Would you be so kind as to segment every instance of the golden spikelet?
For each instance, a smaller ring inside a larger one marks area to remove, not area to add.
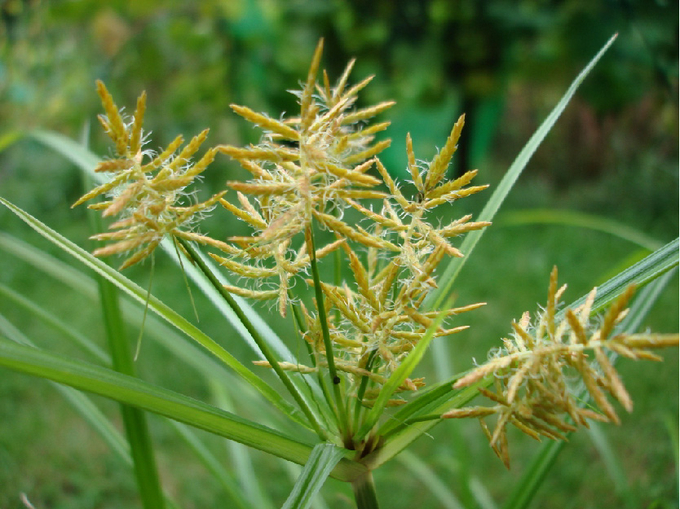
[[[313,250],[317,259],[341,245],[353,276],[351,283],[338,286],[320,283],[325,308],[331,317],[326,325],[338,348],[337,364],[343,372],[359,376],[368,351],[376,351],[376,364],[366,377],[381,385],[403,357],[416,346],[440,311],[420,313],[417,309],[436,284],[436,269],[446,256],[463,256],[449,239],[489,225],[485,222],[472,222],[470,215],[435,228],[425,217],[435,207],[482,190],[487,186],[467,186],[477,173],[473,171],[449,183],[444,177],[464,122],[460,118],[442,150],[421,176],[409,135],[407,142],[408,166],[417,189],[422,193],[421,199],[409,200],[377,155],[391,143],[389,139],[377,140],[373,136],[387,127],[390,122],[370,123],[395,104],[392,100],[356,109],[357,94],[372,81],[370,76],[351,86],[348,81],[354,62],[350,62],[334,86],[321,65],[323,40],[316,47],[302,90],[296,93],[300,106],[299,117],[274,119],[269,115],[256,112],[244,106],[231,105],[239,116],[263,130],[261,143],[244,148],[222,145],[217,150],[238,161],[254,178],[243,182],[227,182],[228,187],[236,192],[238,202],[222,202],[222,206],[254,228],[251,237],[231,237],[235,245],[226,257],[215,258],[226,267],[254,282],[253,289],[242,290],[240,295],[256,298],[278,298],[280,314],[284,314],[292,276],[310,271]],[[316,224],[339,239],[327,250],[312,248],[311,229]],[[321,353],[319,317],[307,312],[305,319],[316,335],[307,332],[306,341]],[[279,276],[278,296],[273,289],[259,293],[257,280],[275,273]],[[433,334],[438,337],[458,333],[467,327],[441,325]],[[480,307],[475,304],[445,312],[446,319]],[[347,220],[351,212],[360,213],[361,221]],[[379,253],[386,261],[379,271],[376,262]],[[354,246],[370,250],[366,260]],[[373,208],[372,198],[382,201],[382,209]],[[376,188],[384,183],[388,192]],[[362,403],[371,403],[368,395]]]
[[[230,107],[239,115],[250,122],[262,128],[262,129],[271,131],[286,139],[298,141],[300,138],[299,132],[282,122],[261,114],[255,112],[249,108],[231,103]]]
[[[116,146],[116,151],[119,156],[128,156],[127,150],[129,138],[128,132],[119,110],[105,85],[102,81],[97,80],[96,83],[97,92],[101,99],[103,108],[107,116],[101,115],[98,117],[105,130]]]
[[[463,114],[454,125],[450,134],[444,146],[430,164],[428,170],[424,186],[426,191],[435,187],[445,175],[453,155],[457,148],[457,144],[461,134],[465,121],[465,115]]]
[[[143,120],[146,108],[146,93],[144,90],[137,101],[136,109],[134,115],[134,120],[130,136],[130,140],[129,149],[131,154],[136,155],[141,151],[142,145],[142,130]]]

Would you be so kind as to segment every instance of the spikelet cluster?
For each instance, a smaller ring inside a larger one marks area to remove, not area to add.
[[[323,46],[321,41],[315,51],[307,79],[301,91],[295,93],[299,98],[300,116],[280,121],[242,106],[232,105],[234,112],[265,131],[259,145],[242,148],[222,145],[219,150],[237,160],[253,177],[249,182],[228,182],[228,186],[237,192],[239,207],[221,199],[222,205],[253,228],[253,236],[231,238],[232,247],[226,250],[230,257],[214,257],[223,265],[242,276],[259,280],[273,278],[272,290],[249,290],[236,287],[227,287],[234,293],[257,299],[278,298],[280,313],[285,316],[291,277],[304,272],[310,263],[309,254],[294,243],[294,237],[302,232],[314,218],[329,229],[344,224],[343,234],[351,238],[373,237],[364,231],[347,226],[338,219],[347,205],[347,200],[384,197],[385,193],[371,189],[380,184],[380,180],[367,174],[373,163],[372,157],[391,144],[389,140],[374,142],[375,134],[385,129],[390,122],[368,124],[371,119],[394,104],[390,101],[359,110],[354,108],[358,92],[370,82],[371,77],[350,88],[347,84],[353,61],[347,67],[335,86],[331,87],[327,74],[323,72],[323,84],[316,84]],[[316,257],[321,258],[334,250],[341,243],[335,243],[317,252]],[[242,258],[245,263],[233,259]]]
[[[277,299],[282,316],[288,305],[290,282],[294,276],[306,277],[308,285],[315,285],[308,272],[312,253],[318,259],[336,250],[348,261],[354,280],[335,284],[320,282],[328,322],[322,324],[318,313],[301,305],[305,331],[304,336],[316,356],[313,366],[280,363],[283,369],[309,373],[329,365],[321,328],[328,327],[334,351],[333,363],[338,371],[345,373],[356,391],[365,377],[376,384],[362,393],[362,401],[369,406],[378,390],[432,324],[439,311],[425,312],[418,310],[426,296],[436,287],[435,270],[444,258],[463,255],[451,242],[453,238],[491,223],[471,221],[470,215],[436,227],[427,218],[435,208],[480,191],[488,186],[468,186],[477,173],[473,170],[452,181],[445,178],[464,124],[464,116],[455,125],[445,145],[431,162],[416,161],[410,135],[407,139],[408,168],[415,188],[412,198],[403,193],[377,156],[390,141],[374,142],[374,134],[386,128],[389,122],[372,124],[368,121],[394,104],[390,101],[362,109],[353,108],[359,91],[370,82],[369,78],[350,88],[347,84],[353,61],[333,87],[324,71],[322,83],[317,83],[322,47],[318,45],[303,90],[297,93],[300,104],[299,118],[276,120],[241,106],[232,106],[238,114],[265,130],[260,145],[243,148],[224,146],[219,149],[237,160],[254,176],[249,182],[230,182],[240,206],[221,200],[222,205],[254,228],[252,237],[235,237],[224,255],[213,258],[238,275],[256,280],[274,279],[270,289],[227,286],[228,291],[255,299]],[[311,228],[313,224],[333,233],[336,240],[319,249],[312,248]],[[445,311],[447,319],[483,305],[475,304]],[[446,336],[466,328],[440,326],[434,336]],[[402,390],[415,390],[424,383],[420,380],[405,380]],[[349,215],[360,220],[344,220]]]
[[[138,100],[135,112],[131,119],[125,117],[114,102],[111,95],[101,81],[97,81],[97,90],[106,114],[97,118],[115,145],[116,157],[103,161],[97,165],[94,172],[105,172],[111,176],[110,180],[87,193],[75,203],[74,207],[101,195],[106,195],[108,200],[88,206],[93,209],[101,210],[104,217],[118,217],[109,227],[111,231],[94,235],[92,239],[114,242],[93,252],[97,256],[126,253],[127,257],[120,268],[129,267],[150,255],[166,235],[177,235],[193,240],[202,241],[203,237],[190,231],[191,225],[201,214],[216,204],[224,193],[217,194],[204,202],[196,202],[187,196],[186,189],[213,161],[217,151],[211,148],[199,161],[192,163],[191,159],[206,139],[209,130],[204,130],[180,150],[184,138],[179,136],[162,152],[156,155],[143,149],[144,135],[142,127],[146,104],[146,94],[142,93]]]
[[[504,346],[496,351],[488,362],[457,381],[453,388],[466,387],[493,373],[494,392],[481,387],[479,392],[496,404],[488,407],[482,406],[455,409],[443,414],[444,418],[478,417],[492,448],[509,468],[506,428],[509,423],[533,438],[567,439],[565,434],[576,430],[578,426],[588,426],[588,419],[603,422],[620,423],[614,407],[606,395],[613,397],[628,411],[632,411],[633,403],[612,362],[614,354],[634,359],[662,360],[648,349],[678,345],[678,334],[626,334],[616,332],[616,326],[627,314],[626,306],[635,291],[631,286],[612,304],[601,320],[591,321],[590,314],[597,290],[593,289],[582,306],[574,310],[566,309],[563,314],[557,314],[559,300],[567,285],[557,288],[557,268],[552,271],[547,304],[532,323],[530,315],[526,312],[520,321],[512,324],[513,336],[503,339]],[[584,388],[590,399],[587,406],[583,406],[575,394]],[[498,416],[493,432],[489,430],[483,419],[492,415]]]

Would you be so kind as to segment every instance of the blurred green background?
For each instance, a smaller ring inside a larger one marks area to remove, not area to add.
[[[536,208],[578,211],[618,221],[664,244],[678,234],[678,3],[673,1],[627,0],[414,1],[404,0],[227,0],[185,1],[5,0],[0,3],[0,135],[37,128],[55,130],[75,139],[88,138],[93,151],[104,156],[112,152],[95,119],[100,108],[93,81],[103,79],[119,104],[131,108],[142,89],[149,93],[146,128],[152,131],[150,148],[166,145],[180,132],[189,137],[210,126],[209,144],[255,142],[259,134],[228,109],[234,102],[277,117],[283,112],[295,114],[296,100],[289,92],[304,78],[315,45],[321,36],[326,42],[323,63],[333,81],[352,57],[358,58],[352,78],[376,77],[362,96],[363,106],[393,98],[398,104],[385,116],[393,122],[387,134],[394,140],[382,159],[396,177],[405,176],[404,137],[411,131],[418,158],[429,159],[444,142],[453,122],[465,111],[468,118],[452,173],[479,167],[478,183],[495,184],[576,75],[615,31],[619,39],[592,73],[531,162],[459,280],[459,302],[486,301],[489,306],[466,317],[470,331],[449,339],[454,369],[465,370],[508,332],[510,321],[544,300],[551,266],[558,265],[561,281],[570,283],[565,299],[569,303],[646,252],[640,247],[606,233],[561,225],[514,224],[512,213]],[[36,507],[133,507],[136,502],[133,478],[48,384],[6,371],[0,374],[0,508],[20,508],[19,493],[26,493]],[[626,481],[617,485],[587,433],[577,434],[559,458],[533,506],[558,508],[677,507],[678,355],[671,350],[660,365],[620,363],[637,409],[618,427],[602,427],[619,461]],[[69,210],[82,191],[80,173],[71,163],[33,141],[24,140],[0,152],[0,193],[82,246],[87,244],[88,229],[83,209]],[[512,471],[506,472],[489,449],[476,423],[442,424],[411,448],[468,507],[480,507],[468,488],[479,482],[500,505],[539,446],[519,436],[511,437]],[[102,343],[97,306],[3,252],[0,282],[23,292]],[[219,507],[225,501],[216,484],[160,420],[152,420],[163,481],[184,507]],[[376,472],[379,496],[385,507],[441,507],[408,461],[397,461]],[[213,393],[153,343],[147,343],[139,363],[143,377],[208,401]],[[153,292],[189,317],[193,316],[182,279],[163,256],[157,258]],[[58,336],[0,297],[0,312],[42,346],[79,355],[60,342]],[[255,452],[255,466],[275,504],[281,505],[292,485],[282,465]],[[661,332],[678,331],[678,289],[676,276],[645,324]],[[0,210],[0,229],[51,252],[55,251],[5,210]],[[243,172],[223,157],[205,175],[206,188],[216,190]],[[234,335],[197,295],[201,328],[226,342]],[[352,507],[348,487],[331,481],[322,491],[329,507]],[[234,234],[237,227],[223,215],[210,219],[204,229],[219,238]],[[454,215],[478,211],[490,194],[482,194],[455,205]],[[127,275],[146,286],[148,266],[131,269]],[[232,350],[246,360],[250,354],[236,341]],[[107,414],[116,416],[116,404],[100,401]],[[239,408],[239,413],[257,419],[257,409]],[[436,381],[432,363],[420,374]],[[272,322],[290,331],[290,323]]]

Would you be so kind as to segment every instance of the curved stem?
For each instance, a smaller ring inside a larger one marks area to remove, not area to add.
[[[333,407],[333,398],[330,393],[321,369],[317,369],[317,377],[325,399],[328,404],[328,407],[333,414],[333,416],[337,421],[337,414]],[[302,317],[302,313],[298,304],[294,303],[292,298],[289,298],[293,312],[296,325],[300,334],[304,335],[307,331]],[[308,342],[303,340],[309,354],[311,363],[313,367],[317,367],[317,361],[316,354]],[[317,406],[319,403],[317,400]]]

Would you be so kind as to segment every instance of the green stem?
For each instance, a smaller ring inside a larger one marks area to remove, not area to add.
[[[121,403],[120,408],[126,437],[129,445],[134,468],[134,472],[143,508],[147,509],[158,508],[162,509],[165,505],[152,442],[145,414],[141,409]],[[105,329],[111,354],[112,366],[115,371],[127,375],[136,377],[136,370],[120,309],[118,292],[114,285],[98,275],[99,294]],[[102,222],[100,216],[90,213],[90,220],[93,231],[103,231]]]
[[[331,412],[334,412],[333,398],[329,390],[325,379],[323,376],[321,368],[318,367],[316,374],[325,399],[329,407]],[[307,332],[299,305],[293,302],[293,299],[290,299],[296,325],[301,335],[303,335]],[[317,368],[318,364],[315,353],[309,343],[303,340],[307,348],[312,366]],[[338,420],[338,416],[334,415],[335,419]]]
[[[372,472],[369,470],[352,481],[352,486],[355,498],[357,509],[378,509],[379,507]]]
[[[149,508],[162,508],[164,503],[153,447],[146,418],[142,410],[121,403],[121,410],[125,431],[134,465],[134,470],[144,507]],[[117,291],[111,283],[100,278],[100,293],[114,369],[118,372],[136,377],[132,356],[127,343],[120,314]]]
[[[363,376],[357,394],[354,412],[354,424],[356,430],[360,428],[359,420],[363,408],[362,403],[365,392],[369,382],[369,378],[367,376]],[[369,355],[369,357],[365,367],[366,370],[370,372],[373,367],[373,361],[375,357],[377,350],[373,350]]]
[[[259,333],[236,302],[231,294],[225,290],[223,286],[202,259],[191,244],[183,238],[176,237],[177,241],[181,244],[192,260],[203,273],[232,309],[249,333],[272,368],[298,404],[316,433],[323,440],[328,440],[327,434],[322,428],[316,417],[298,389],[293,383],[288,375],[283,371],[266,342]]]
[[[307,331],[299,304],[294,301],[292,294],[289,289],[288,294],[288,298],[293,314],[295,324],[301,336],[303,336]],[[317,363],[312,348],[308,342],[303,339],[303,343],[304,343],[308,353],[312,367],[316,367]]]
[[[308,244],[308,251],[310,258],[311,271],[313,277],[316,300],[320,323],[322,331],[329,373],[332,384],[339,417],[339,424],[341,428],[341,435],[347,430],[347,415],[342,395],[340,389],[340,379],[337,373],[334,357],[333,347],[331,341],[324,301],[324,297],[320,279],[313,233],[311,225],[308,225],[305,233],[305,237]]]

